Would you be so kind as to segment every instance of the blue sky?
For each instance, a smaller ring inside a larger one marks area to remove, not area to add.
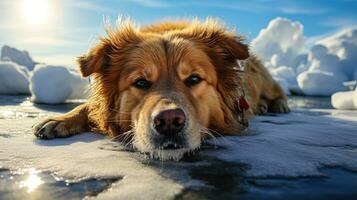
[[[300,21],[304,26],[305,36],[309,38],[318,38],[348,27],[355,27],[357,23],[357,0],[287,0],[283,1],[275,0],[243,0],[239,1],[227,0],[216,1],[210,0],[183,0],[179,1],[151,0],[94,0],[90,1],[78,0],[0,0],[0,45],[6,44],[22,49],[26,49],[39,61],[48,62],[52,64],[72,64],[76,56],[86,52],[89,47],[98,36],[103,35],[103,16],[108,17],[113,21],[120,15],[130,16],[132,20],[140,24],[145,24],[165,20],[196,17],[203,18],[210,16],[217,17],[236,29],[250,40],[255,38],[261,29],[267,26],[268,22],[277,17],[285,17],[295,21]]]

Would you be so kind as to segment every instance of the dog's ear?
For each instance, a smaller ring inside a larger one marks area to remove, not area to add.
[[[129,20],[120,23],[114,30],[110,27],[106,27],[107,36],[100,39],[99,43],[95,46],[86,54],[78,57],[77,62],[79,65],[80,70],[83,77],[87,77],[94,73],[100,73],[110,68],[112,61],[111,59],[114,57],[119,59],[128,52],[129,49],[140,41],[140,36],[139,38],[138,33]]]
[[[80,71],[83,77],[86,77],[94,73],[99,72],[104,68],[110,64],[109,52],[111,47],[108,43],[103,40],[101,42],[91,49],[89,53],[86,54],[79,57],[78,57],[77,61],[79,65]]]
[[[209,54],[220,55],[224,57],[224,59],[229,58],[236,60],[246,60],[249,56],[249,49],[247,45],[243,43],[244,37],[240,36],[220,25],[219,21],[212,19],[207,19],[205,22],[193,21],[189,27],[185,30],[179,33],[179,37],[183,37],[194,41],[200,45]]]
[[[236,36],[237,35],[232,35],[225,33],[226,34],[222,33],[223,34],[217,37],[221,38],[217,40],[218,42],[218,46],[220,46],[225,52],[222,53],[227,53],[229,57],[229,55],[233,56],[234,59],[243,60],[247,59],[249,56],[249,49],[247,45],[242,42],[243,41],[242,37]]]

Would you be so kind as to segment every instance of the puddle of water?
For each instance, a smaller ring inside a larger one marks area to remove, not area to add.
[[[226,163],[218,164],[216,163],[212,166],[206,166],[194,168],[190,172],[191,177],[204,182],[205,186],[192,187],[184,189],[175,199],[201,199],[210,199],[214,200],[229,199],[275,199],[279,200],[292,199],[307,199],[316,200],[321,199],[334,200],[336,199],[353,200],[357,199],[357,173],[339,168],[325,168],[320,171],[327,176],[317,177],[289,178],[248,178],[244,177],[244,168],[238,164]]]
[[[122,178],[85,179],[80,181],[72,182],[66,180],[62,180],[48,173],[38,171],[33,168],[16,171],[12,171],[7,169],[0,169],[0,199],[25,199],[29,200],[34,199],[82,199],[88,196],[95,196],[101,192],[108,189],[115,182],[120,180]]]

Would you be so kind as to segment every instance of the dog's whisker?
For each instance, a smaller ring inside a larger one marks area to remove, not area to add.
[[[214,130],[208,128],[204,128],[206,129],[210,132],[212,132],[220,137],[220,139],[222,139],[225,143],[229,144],[233,144],[232,143],[231,141],[226,138],[228,137],[226,137],[222,134],[221,134],[218,132]]]
[[[210,132],[204,129],[201,129],[201,132],[208,135],[210,138],[207,139],[212,139],[213,143],[215,148],[217,148],[217,144],[218,142],[215,136]],[[203,139],[204,142],[206,139]]]
[[[116,136],[110,139],[113,141],[117,139],[120,139],[120,137],[124,137],[128,135],[132,135],[130,134],[134,132],[133,130],[128,130],[130,131],[127,131]]]

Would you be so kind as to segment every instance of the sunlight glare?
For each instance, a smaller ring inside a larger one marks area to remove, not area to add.
[[[48,20],[49,14],[48,1],[44,0],[23,0],[22,3],[22,12],[23,16],[27,22],[33,25],[46,23],[45,22]]]
[[[43,183],[43,182],[39,176],[38,175],[38,171],[36,171],[36,170],[32,168],[28,170],[29,175],[28,178],[20,183],[20,188],[27,188],[27,192],[29,192],[29,193],[33,191],[39,186]]]

